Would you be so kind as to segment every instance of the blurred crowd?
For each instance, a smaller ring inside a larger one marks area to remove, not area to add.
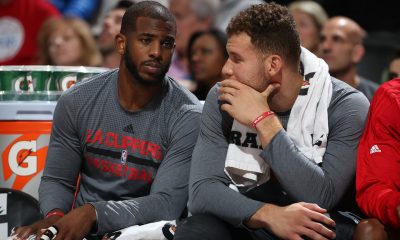
[[[29,0],[0,0],[0,65],[33,65],[98,66],[110,68],[118,68],[120,57],[114,49],[114,40],[120,29],[121,20],[125,11],[130,5],[135,4],[135,0]],[[400,35],[395,29],[396,21],[386,21],[392,12],[386,11],[383,18],[376,12],[372,20],[363,17],[376,6],[367,2],[363,8],[366,14],[357,14],[355,1],[342,1],[335,5],[333,1],[322,0],[318,1],[276,1],[288,7],[294,18],[302,46],[308,49],[328,63],[331,75],[362,91],[370,100],[379,84],[400,75],[400,63],[398,49],[400,41],[396,41]],[[232,16],[251,5],[266,2],[262,0],[159,0],[159,2],[168,7],[176,18],[178,30],[175,51],[168,74],[204,100],[209,89],[217,82],[223,79],[221,71],[227,56],[225,48],[226,39],[225,30]],[[382,19],[382,23],[378,29],[375,19]]]

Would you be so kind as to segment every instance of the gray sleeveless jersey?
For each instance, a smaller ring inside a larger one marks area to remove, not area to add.
[[[97,214],[98,234],[116,230],[132,225],[178,218],[187,203],[187,186],[192,152],[198,133],[201,104],[189,91],[167,76],[163,82],[163,91],[141,110],[133,112],[127,111],[119,104],[117,90],[118,70],[114,70],[77,84],[63,94],[59,100],[55,111],[52,131],[45,168],[39,190],[39,196],[42,212],[46,214],[53,209],[58,208],[68,212],[73,204],[76,183],[80,173],[80,185],[74,204],[75,208],[89,202],[95,207]]]

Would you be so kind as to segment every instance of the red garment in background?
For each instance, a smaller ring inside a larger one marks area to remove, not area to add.
[[[395,228],[400,228],[400,222],[396,208],[400,205],[400,78],[385,83],[377,90],[371,103],[369,117],[359,146],[358,153],[356,179],[357,201],[362,211],[369,217],[378,218],[383,224],[391,226]]]
[[[38,47],[37,41],[39,29],[45,21],[51,17],[59,17],[60,15],[57,9],[45,0],[11,0],[7,5],[0,5],[0,65],[26,65],[37,64],[37,53]]]

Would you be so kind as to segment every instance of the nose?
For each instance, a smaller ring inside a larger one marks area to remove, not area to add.
[[[194,62],[198,62],[200,59],[200,54],[197,52],[193,52],[191,57],[191,61]]]
[[[109,28],[111,24],[112,20],[113,19],[109,16],[106,16],[103,23],[103,28]]]
[[[233,70],[231,62],[231,61],[228,57],[228,59],[225,63],[222,69],[222,73],[225,78],[231,78],[233,75]]]
[[[325,38],[321,40],[321,49],[325,52],[329,51],[331,47],[330,41],[326,38]]]
[[[161,44],[159,42],[155,41],[154,40],[150,47],[150,51],[149,54],[151,58],[157,58],[157,59],[161,57]]]
[[[63,41],[63,38],[60,36],[58,36],[56,37],[50,41],[50,46],[54,46],[53,47],[57,46],[57,47],[61,45]]]

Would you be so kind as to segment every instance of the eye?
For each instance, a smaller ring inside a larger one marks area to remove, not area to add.
[[[230,58],[232,62],[237,63],[241,62],[240,61],[239,57],[235,56],[231,56],[228,58]]]
[[[149,38],[141,38],[140,41],[144,44],[146,45],[150,43],[151,41],[151,39]]]
[[[172,49],[174,46],[174,41],[172,41],[166,40],[168,41],[163,41],[162,44],[163,47],[168,49]]]

